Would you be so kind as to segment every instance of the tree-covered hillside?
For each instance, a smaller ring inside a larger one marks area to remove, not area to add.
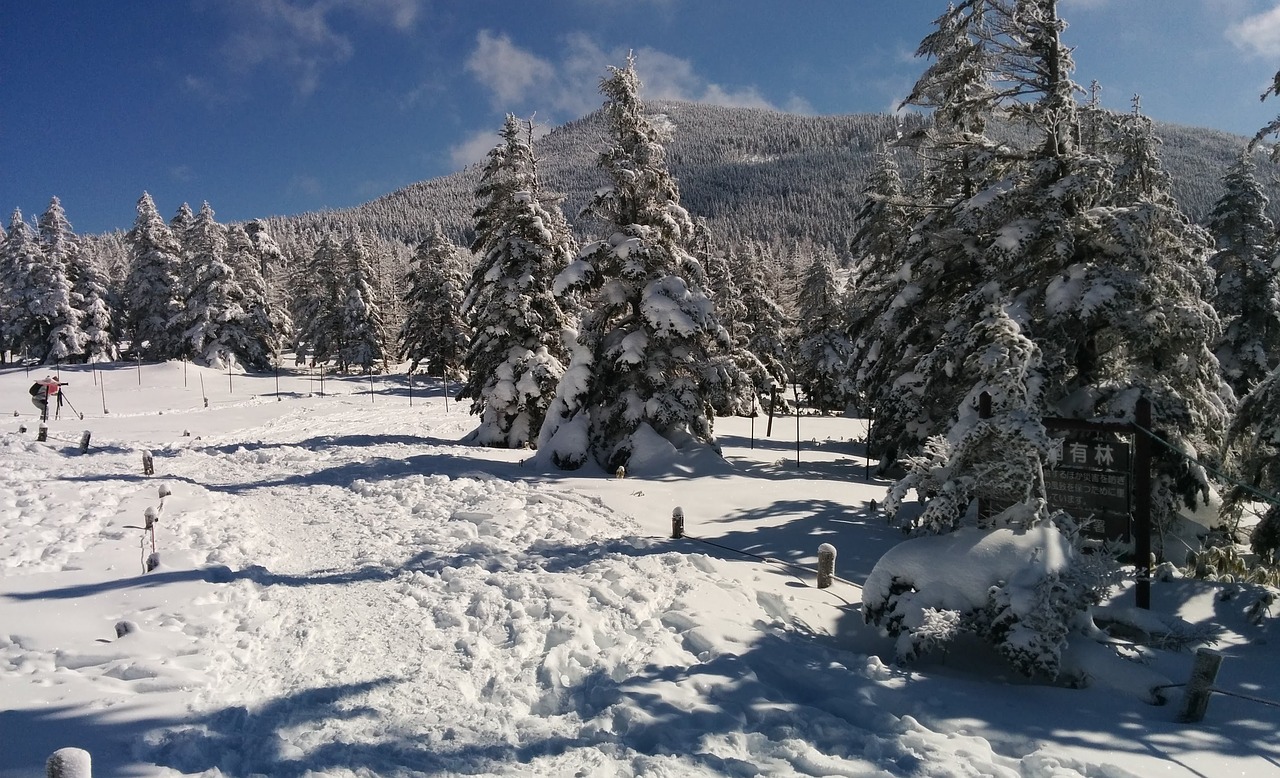
[[[887,115],[808,116],[765,110],[679,102],[656,102],[649,105],[656,117],[665,117],[669,139],[666,145],[670,168],[679,181],[682,201],[692,214],[706,218],[714,233],[720,237],[768,240],[806,236],[819,243],[844,246],[877,149],[925,121],[913,113],[900,118]],[[420,182],[350,210],[312,213],[272,219],[272,227],[281,234],[309,228],[322,230],[336,222],[356,224],[369,234],[416,245],[437,219],[449,237],[463,245],[471,243],[479,165],[450,175]],[[1157,123],[1157,135],[1164,141],[1159,154],[1173,178],[1173,194],[1192,218],[1201,222],[1221,194],[1220,180],[1246,143],[1245,138],[1214,130]],[[588,234],[593,226],[575,218],[604,178],[593,162],[605,138],[605,127],[598,112],[556,128],[538,141],[539,173],[549,189],[565,193],[564,211],[579,233]],[[1272,174],[1260,176],[1273,203],[1280,203],[1280,187]],[[909,150],[899,153],[903,173],[910,178],[916,167]]]

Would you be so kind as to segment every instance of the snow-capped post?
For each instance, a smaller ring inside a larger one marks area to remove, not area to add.
[[[682,508],[678,506],[673,510],[672,517],[672,533],[671,537],[674,539],[682,539],[684,536],[684,516]]]
[[[1137,608],[1147,609],[1151,607],[1151,441],[1146,431],[1151,429],[1151,404],[1145,397],[1140,397],[1135,405],[1134,458],[1134,508],[1133,512],[1135,551],[1135,560],[1137,567],[1137,580],[1135,590]]]
[[[232,361],[229,354],[224,353],[227,359],[228,376],[229,390],[229,394],[233,394],[232,369]]]
[[[91,778],[91,757],[88,751],[73,747],[66,747],[55,751],[48,759],[46,763],[46,778]]]
[[[771,436],[777,400],[777,395],[780,388],[776,382],[770,386],[770,402],[768,414],[768,422],[766,430],[766,438]]]
[[[797,380],[793,379],[793,391],[795,404],[796,422],[796,444],[797,468],[799,468],[801,463],[800,411],[800,401]]]
[[[411,367],[407,374],[407,382],[408,390],[409,406],[413,407],[413,371]]]
[[[824,543],[819,546],[818,553],[818,566],[817,587],[821,589],[828,588],[832,585],[835,575],[836,548],[828,543]]]
[[[38,428],[37,435],[37,442],[45,442],[47,439],[48,430],[46,425],[43,423],[41,423]]]
[[[150,451],[144,450],[142,453],[143,471],[144,475],[154,475],[153,456]]]
[[[1182,706],[1178,718],[1180,722],[1191,723],[1202,721],[1206,714],[1212,687],[1223,660],[1223,656],[1220,652],[1205,648],[1198,648],[1196,653],[1191,675],[1185,688]]]
[[[138,380],[139,387],[142,385],[141,362],[141,358],[140,353],[136,358]]]
[[[79,452],[82,454],[87,453],[90,444],[91,434],[90,430],[85,430],[82,434],[79,446]]]

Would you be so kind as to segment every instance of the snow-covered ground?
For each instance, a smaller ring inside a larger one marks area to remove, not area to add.
[[[1120,676],[1075,690],[1022,682],[985,648],[969,645],[904,669],[891,665],[892,643],[861,623],[859,587],[881,554],[902,540],[871,508],[886,486],[864,478],[860,419],[802,419],[800,465],[796,464],[796,418],[778,419],[768,439],[764,419],[717,421],[727,460],[646,461],[623,480],[599,471],[564,475],[521,466],[530,453],[459,446],[473,420],[434,383],[409,390],[403,377],[319,381],[302,373],[252,377],[170,363],[63,369],[70,403],[41,443],[26,387],[45,370],[0,369],[0,411],[15,415],[0,430],[0,778],[40,775],[50,753],[69,745],[90,751],[96,776],[644,775],[1197,776],[1280,776],[1280,712],[1259,702],[1215,694],[1204,723],[1177,724],[1178,688],[1165,706],[1147,704]],[[1266,638],[1276,625],[1249,626],[1227,587],[1182,581],[1154,585],[1155,612],[1225,628],[1218,686],[1256,697],[1280,700],[1280,650]],[[1133,677],[1187,680],[1192,655],[1152,650]],[[819,591],[809,571],[823,542],[838,549],[836,586]],[[158,569],[142,572],[152,541],[142,528],[147,507],[155,509]],[[672,511],[681,507],[690,539],[670,540]],[[143,451],[153,452],[155,475],[142,474]],[[87,454],[78,449],[85,430],[93,433]]]

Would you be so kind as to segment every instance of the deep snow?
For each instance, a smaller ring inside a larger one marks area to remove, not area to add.
[[[1176,723],[1178,688],[1163,707],[1144,703],[1131,678],[1187,679],[1191,654],[1147,650],[1145,663],[1081,690],[1029,684],[1013,676],[990,650],[969,643],[905,669],[891,665],[892,643],[861,623],[859,589],[879,557],[903,538],[871,510],[887,485],[866,478],[860,453],[861,420],[803,418],[798,467],[795,417],[777,419],[768,439],[765,419],[718,419],[726,459],[647,455],[622,480],[597,471],[562,475],[521,466],[531,453],[459,445],[475,422],[435,384],[415,386],[411,400],[404,376],[320,381],[301,373],[273,376],[234,375],[177,363],[63,369],[67,397],[84,420],[65,407],[42,444],[26,389],[45,370],[0,369],[1,410],[17,412],[0,434],[0,778],[40,775],[47,757],[67,745],[90,751],[95,775],[575,775],[1280,776],[1276,708],[1216,694],[1202,724]],[[1153,586],[1154,614],[1223,626],[1221,688],[1280,700],[1280,657],[1264,626],[1248,626],[1230,586],[1181,581]],[[818,591],[809,572],[822,542],[838,548],[836,586]],[[143,574],[151,539],[142,528],[146,508],[158,509],[155,541],[161,566]],[[683,509],[688,535],[718,544],[668,538],[674,508]],[[142,475],[142,452],[154,453],[155,475]],[[1133,594],[1121,591],[1113,608],[1128,609]],[[93,432],[88,453],[77,447],[84,430]]]

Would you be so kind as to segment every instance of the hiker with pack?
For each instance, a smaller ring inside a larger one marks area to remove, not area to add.
[[[35,382],[29,390],[32,397],[32,403],[41,411],[41,422],[47,422],[50,401],[56,401],[55,419],[60,411],[62,404],[62,394],[59,388],[66,385],[53,376],[48,376]]]

